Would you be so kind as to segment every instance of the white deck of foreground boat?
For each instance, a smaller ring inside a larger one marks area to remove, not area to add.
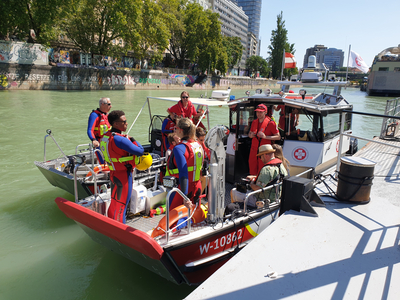
[[[377,161],[371,194],[371,203],[361,205],[340,203],[328,197],[322,197],[327,207],[315,207],[318,217],[292,211],[287,212],[188,296],[186,300],[199,299],[371,299],[400,299],[400,178],[399,149],[375,144],[369,144],[356,155]]]

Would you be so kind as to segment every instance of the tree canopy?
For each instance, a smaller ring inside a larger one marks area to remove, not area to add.
[[[10,0],[6,1],[0,1],[0,38],[11,38],[14,36],[21,40],[25,40],[27,37],[28,42],[37,42],[46,45],[57,38],[59,31],[58,22],[65,17],[65,13],[73,0],[16,0]]]
[[[285,22],[283,19],[283,11],[277,16],[277,29],[272,30],[271,39],[270,38],[271,43],[268,48],[270,48],[268,52],[270,56],[269,60],[271,65],[272,77],[275,78],[279,78],[281,74],[282,69],[283,55],[283,50],[292,54],[295,54],[294,44],[289,44],[287,36],[288,31],[285,27]],[[297,71],[293,71],[293,69],[288,69],[284,71],[288,74]]]
[[[266,60],[260,56],[250,56],[246,61],[246,69],[248,69],[251,75],[254,73],[259,72],[261,76],[266,77],[268,77],[270,70],[268,66],[268,64]]]
[[[243,52],[243,44],[242,46],[240,37],[230,37],[224,36],[222,40],[222,44],[224,45],[228,59],[228,66],[229,68],[233,68],[234,66],[240,62]]]

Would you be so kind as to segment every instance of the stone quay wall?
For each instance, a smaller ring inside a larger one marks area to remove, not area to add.
[[[87,67],[61,66],[35,65],[29,65],[5,63],[0,63],[0,90],[114,90],[155,89],[180,89],[190,87],[194,89],[218,88],[225,89],[229,87],[233,89],[251,89],[264,88],[278,89],[279,87],[274,80],[270,80],[262,78],[236,77],[216,77],[208,76],[202,84],[194,83],[197,77],[193,75],[177,74],[173,73],[175,69],[170,69],[168,73],[158,70],[113,69]]]

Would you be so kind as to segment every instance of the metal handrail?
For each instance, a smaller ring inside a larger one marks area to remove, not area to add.
[[[56,141],[55,138],[51,135],[51,131],[52,130],[48,129],[46,131],[47,135],[44,138],[44,160],[42,161],[46,162],[46,141],[47,137],[49,137],[50,136],[53,140],[56,145],[59,149],[63,156],[67,159],[68,159],[68,158]]]
[[[77,170],[79,166],[83,166],[87,168],[93,175],[94,181],[94,192],[95,198],[97,195],[97,177],[95,174],[94,169],[90,168],[88,165],[84,164],[85,165],[77,164],[74,169],[74,186],[75,202],[77,203],[79,199],[78,196],[77,179]]]
[[[179,189],[175,187],[174,187],[167,193],[166,200],[166,232],[165,230],[166,236],[166,242],[168,245],[169,239],[169,235],[171,232],[169,228],[169,211],[170,213],[169,206],[169,200],[170,196],[173,192],[177,192],[178,194],[182,196],[185,201],[190,201],[190,199]],[[188,225],[188,234],[190,234],[191,228],[191,222],[188,221],[192,218],[190,211],[190,208],[188,208],[188,217],[186,221],[187,221]]]
[[[372,142],[400,149],[400,146],[393,145],[391,144],[378,141],[371,139],[365,138],[344,132],[344,122],[342,122],[340,130],[339,147],[337,164],[336,167],[336,171],[339,172],[340,165],[340,161],[342,156],[342,151],[343,137],[345,136],[363,140],[370,142]],[[368,113],[353,111],[343,110],[342,115],[342,120],[344,120],[346,113],[349,113],[362,115],[375,117],[384,118],[400,119],[400,117],[377,114]]]

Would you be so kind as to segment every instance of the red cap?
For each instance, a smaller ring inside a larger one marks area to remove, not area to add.
[[[260,104],[260,106],[259,104],[255,110],[256,111],[261,111],[266,112],[268,111],[267,107],[263,104]]]

